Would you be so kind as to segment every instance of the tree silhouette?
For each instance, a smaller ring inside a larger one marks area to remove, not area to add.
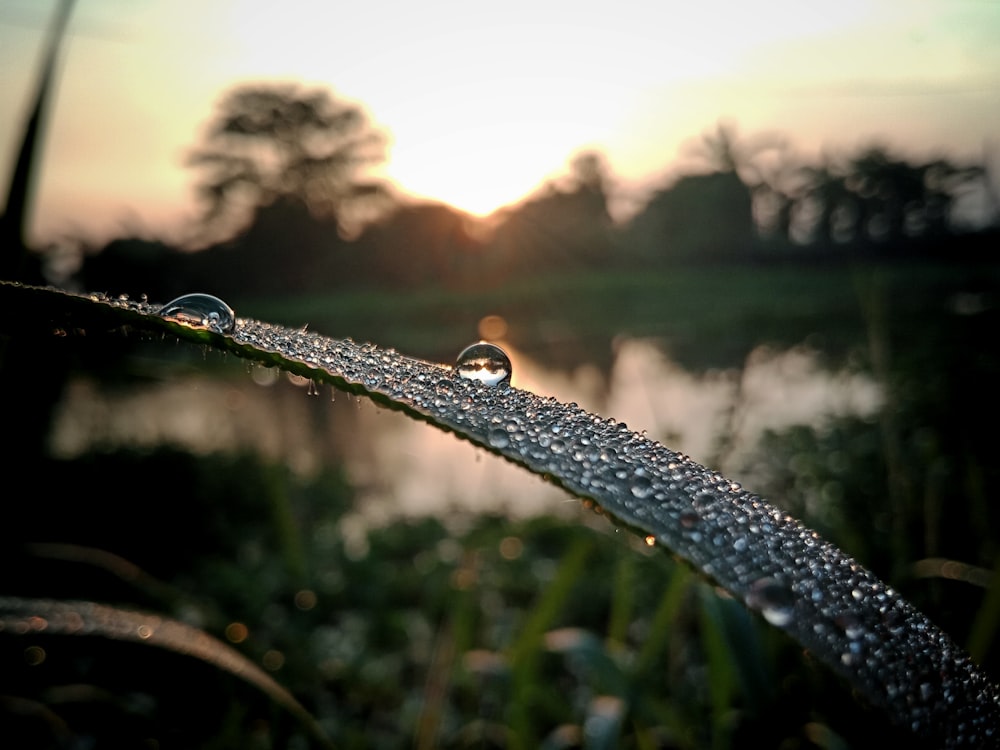
[[[953,231],[952,220],[952,210],[955,202],[963,192],[972,188],[975,182],[983,180],[986,173],[984,167],[976,165],[970,166],[958,166],[944,159],[938,159],[923,165],[924,200],[923,221],[923,230],[926,234],[938,236]]]
[[[913,164],[895,157],[884,147],[874,146],[865,150],[851,161],[846,182],[858,198],[864,214],[869,220],[865,228],[871,239],[893,242],[906,238],[934,234],[940,235],[950,231],[950,216],[952,207],[960,192],[984,174],[981,167],[960,167],[942,159],[920,164]]]
[[[361,108],[338,100],[324,89],[304,90],[292,84],[248,84],[226,93],[209,128],[203,145],[191,153],[187,162],[203,173],[196,188],[207,206],[206,222],[232,230],[234,222],[246,222],[254,209],[274,203],[278,198],[302,201],[315,216],[335,217],[342,230],[353,231],[389,193],[382,182],[363,178],[363,170],[385,159],[385,137],[371,128]]]
[[[761,158],[764,154],[759,152],[752,167],[755,182],[752,186],[754,215],[757,228],[762,236],[785,243],[798,239],[801,212],[809,194],[809,177],[808,170],[786,142],[775,142],[774,146],[767,150],[767,159]]]
[[[698,141],[687,149],[692,155],[705,161],[712,170],[718,172],[737,172],[744,163],[744,153],[738,142],[735,125],[725,121],[719,121],[714,132],[703,133]]]
[[[869,217],[867,231],[872,239],[895,241],[903,237],[907,214],[915,208],[922,198],[922,174],[918,168],[892,157],[886,148],[875,146],[867,149],[852,160],[849,168],[848,183],[867,208],[865,212]]]
[[[545,269],[578,267],[606,261],[610,253],[612,240],[607,188],[609,181],[605,157],[597,151],[587,150],[575,154],[569,162],[570,174],[563,180],[548,183],[531,196],[513,206],[501,210],[493,217],[495,222],[488,246],[488,266],[482,272],[498,280],[508,274]]]
[[[726,173],[731,172],[736,173],[745,184],[753,189],[762,182],[764,163],[769,156],[782,157],[788,149],[786,139],[776,134],[767,132],[750,137],[739,137],[735,123],[724,120],[717,123],[715,130],[703,133],[697,141],[687,145],[686,152],[697,160],[707,165],[712,172]]]
[[[608,178],[608,169],[604,155],[598,151],[590,150],[585,150],[574,155],[570,162],[570,167],[572,180],[576,187],[606,197]],[[606,211],[606,206],[601,207]]]
[[[803,187],[801,169],[794,161],[786,138],[769,131],[749,137],[739,137],[736,124],[727,120],[720,120],[713,131],[704,132],[697,141],[688,144],[685,150],[689,155],[709,168],[713,174],[727,175],[739,181],[750,192],[753,214],[759,231],[785,241],[789,240],[792,233],[793,215],[801,200]],[[734,200],[738,191],[731,187],[729,191]],[[721,186],[724,181],[719,177],[715,182]]]
[[[629,243],[641,257],[649,259],[716,259],[744,255],[749,252],[755,240],[751,191],[734,171],[683,176],[668,187],[655,191],[645,206],[632,220],[628,228]]]
[[[847,175],[828,158],[821,165],[804,169],[807,181],[806,198],[814,212],[812,224],[813,241],[822,245],[855,240],[863,238],[868,217],[868,207],[851,188]]]
[[[653,192],[643,208],[634,216],[626,230],[627,242],[639,256],[651,260],[665,257],[695,259],[730,257],[747,252],[755,240],[753,209],[754,187],[762,181],[753,160],[776,145],[771,138],[757,139],[753,142],[738,142],[734,126],[721,121],[714,132],[705,134],[687,151],[710,170],[706,173],[685,174],[671,184]]]

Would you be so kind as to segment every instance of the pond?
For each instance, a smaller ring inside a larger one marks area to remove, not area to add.
[[[69,459],[98,447],[175,445],[200,454],[249,450],[307,476],[325,465],[342,465],[357,493],[357,507],[370,520],[423,515],[449,516],[454,510],[517,514],[558,513],[566,493],[464,441],[362,399],[264,368],[237,366],[224,377],[188,375],[137,388],[106,390],[83,378],[70,383],[53,428],[51,447],[55,455]],[[611,368],[607,375],[594,365],[581,365],[571,372],[557,371],[506,344],[514,366],[513,386],[578,404],[592,412],[618,420],[707,465],[727,472],[742,466],[767,431],[780,432],[794,426],[822,427],[832,417],[874,418],[884,401],[880,386],[868,373],[823,368],[817,354],[802,346],[780,351],[762,346],[753,350],[743,368],[694,373],[674,362],[653,340],[622,338],[615,342]]]

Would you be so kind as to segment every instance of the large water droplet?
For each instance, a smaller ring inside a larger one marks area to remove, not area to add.
[[[645,476],[639,475],[634,478],[631,488],[631,494],[638,499],[644,499],[649,497],[653,492],[653,487],[649,478]]]
[[[501,384],[509,384],[512,372],[511,363],[507,354],[498,346],[485,342],[480,342],[466,348],[459,354],[455,364],[455,370],[460,377],[471,380],[476,380],[490,386],[497,386]]]
[[[505,430],[498,427],[489,431],[488,440],[491,446],[498,448],[504,448],[508,446],[510,442],[508,434]]]
[[[773,625],[780,627],[787,625],[792,619],[795,596],[788,587],[772,578],[765,577],[757,580],[751,585],[750,590],[746,598],[747,605],[753,609],[759,610],[765,619]]]
[[[208,294],[194,293],[179,297],[163,306],[158,314],[162,317],[192,328],[210,330],[217,333],[224,334],[232,332],[235,327],[236,317],[232,308],[219,298]]]

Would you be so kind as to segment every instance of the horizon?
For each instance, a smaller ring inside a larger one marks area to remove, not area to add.
[[[797,161],[811,163],[877,143],[908,159],[945,158],[994,168],[999,141],[993,125],[1000,120],[1000,55],[992,41],[1000,30],[1000,6],[972,2],[850,3],[820,12],[788,2],[773,2],[751,9],[716,3],[697,8],[626,6],[564,10],[562,3],[514,4],[500,14],[449,2],[422,9],[388,8],[379,3],[339,13],[303,0],[289,4],[277,18],[250,0],[228,0],[208,8],[154,0],[140,7],[116,0],[99,5],[79,1],[73,9],[48,116],[29,236],[33,246],[66,239],[107,238],[129,232],[177,240],[198,215],[192,170],[182,167],[183,155],[199,144],[202,131],[223,91],[247,80],[288,81],[331,89],[338,99],[362,105],[372,125],[390,137],[389,159],[379,171],[404,196],[443,203],[479,217],[516,203],[565,175],[568,162],[580,151],[597,151],[606,159],[619,218],[648,191],[706,163],[691,154],[691,145],[723,122],[733,123],[740,141],[770,133],[786,138]],[[9,175],[33,91],[43,41],[56,5],[20,1],[0,12],[0,60],[11,73],[0,86],[8,110],[0,122],[0,174]],[[329,39],[342,17],[351,21],[352,33]]]

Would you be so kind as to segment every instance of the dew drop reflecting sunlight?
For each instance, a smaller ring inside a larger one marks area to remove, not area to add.
[[[510,359],[505,351],[496,345],[486,342],[480,342],[467,347],[458,355],[455,365],[455,370],[460,377],[471,380],[477,380],[489,386],[497,386],[510,383],[512,368]]]

